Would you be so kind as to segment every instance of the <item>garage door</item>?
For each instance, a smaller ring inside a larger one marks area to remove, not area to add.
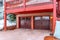
[[[49,16],[38,16],[40,17],[35,17],[34,22],[35,22],[34,25],[35,23],[34,29],[50,29],[50,21]],[[31,26],[31,17],[24,17],[26,18],[21,18],[21,28],[29,28],[30,30]]]
[[[35,29],[50,29],[50,23],[49,16],[43,16],[39,17],[35,17]]]

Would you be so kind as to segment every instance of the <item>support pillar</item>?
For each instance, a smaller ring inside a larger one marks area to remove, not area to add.
[[[6,17],[7,19],[6,15],[7,16],[5,12],[4,14],[4,31],[8,30],[7,29],[7,24]]]
[[[18,19],[21,19],[17,16],[16,16],[17,28],[17,29],[20,28],[20,20]]]
[[[7,17],[6,8],[6,0],[4,0],[4,31],[8,30],[7,29],[6,25],[7,27],[7,20],[6,22]]]
[[[53,2],[53,21],[52,32],[54,35],[56,24],[56,0],[53,0],[54,4]]]
[[[33,31],[34,27],[34,18],[35,17],[31,16],[31,28]]]
[[[53,24],[53,16],[50,16],[50,31],[51,31],[50,35],[53,35],[52,31],[53,29],[52,30]]]

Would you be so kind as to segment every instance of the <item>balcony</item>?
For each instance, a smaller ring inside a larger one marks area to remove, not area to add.
[[[7,13],[13,13],[17,12],[30,11],[39,10],[52,9],[53,8],[53,4],[52,0],[27,0],[23,2],[23,0],[17,0],[15,1],[7,2],[7,9],[6,7]],[[48,8],[48,6],[49,6],[49,7]]]

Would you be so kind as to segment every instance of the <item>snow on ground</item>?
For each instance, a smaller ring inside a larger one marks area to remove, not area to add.
[[[37,30],[25,29],[17,29],[13,30],[3,31],[0,31],[0,40],[44,40],[44,37],[49,35],[50,33],[50,31],[48,30]]]
[[[16,23],[15,22],[11,22],[7,20],[7,27],[16,25]],[[0,20],[0,29],[3,29],[4,25],[4,19]]]

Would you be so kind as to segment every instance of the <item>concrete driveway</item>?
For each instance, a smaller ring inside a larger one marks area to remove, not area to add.
[[[50,33],[50,31],[48,30],[37,30],[25,29],[16,29],[14,30],[10,30],[4,31],[0,31],[0,40],[44,40],[44,37],[49,35]]]

